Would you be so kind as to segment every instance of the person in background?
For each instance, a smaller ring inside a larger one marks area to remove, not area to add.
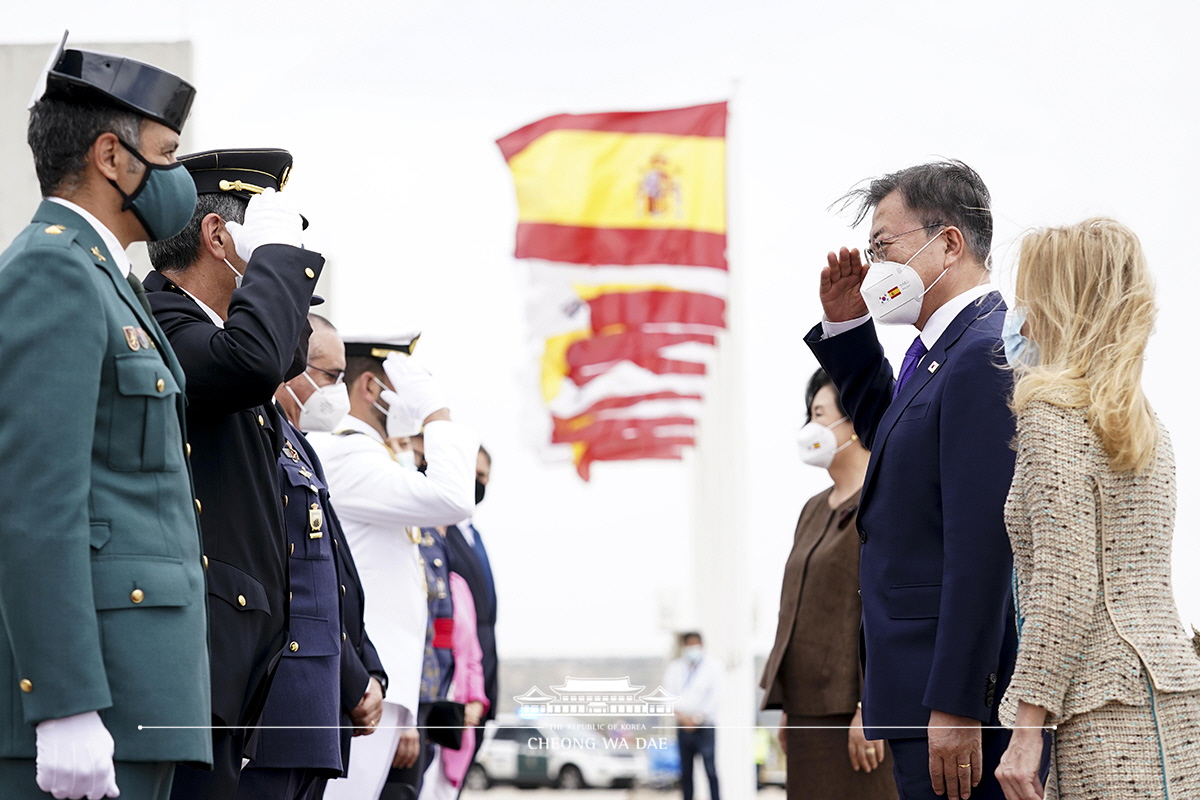
[[[683,800],[692,800],[694,792],[694,762],[697,755],[701,758],[706,772],[711,800],[719,800],[720,795],[715,756],[715,729],[723,667],[716,659],[705,654],[701,634],[695,631],[682,633],[680,656],[669,664],[664,675],[662,686],[665,691],[679,698],[674,705],[680,761]]]
[[[1015,673],[1002,701],[1002,718],[1016,727],[996,773],[1008,800],[1034,800],[1044,795],[1039,766],[1044,757],[1043,726],[1054,726],[1055,767],[1047,798],[1200,798],[1200,662],[1176,609],[1170,578],[1176,502],[1174,457],[1168,433],[1141,388],[1145,349],[1156,319],[1154,286],[1140,242],[1129,228],[1111,219],[1098,218],[1028,234],[1021,243],[1014,306],[1005,321],[1004,350],[1017,378],[1012,404],[1017,418],[1017,462],[1004,513],[1014,553],[1019,643]]]
[[[497,613],[497,596],[491,563],[482,536],[470,517],[454,525],[448,526],[446,532],[446,549],[451,570],[459,574],[469,587],[475,608],[475,628],[481,650],[484,690],[487,700],[483,721],[494,719],[499,698],[498,658],[495,633]],[[486,448],[481,445],[476,460],[475,497],[476,507],[483,502],[491,474],[492,458]],[[475,746],[476,752],[482,743],[482,737],[478,737]],[[413,440],[420,445],[420,436]]]
[[[793,546],[785,566],[776,640],[765,666],[760,685],[765,690],[763,708],[783,708],[778,739],[787,757],[787,792],[789,799],[834,800],[849,797],[871,800],[897,797],[886,740],[867,741],[862,726],[859,638],[861,603],[858,593],[859,540],[854,522],[869,455],[854,432],[832,382],[824,370],[818,369],[809,380],[805,398],[807,421],[798,438],[803,462],[826,470],[834,484],[808,500],[798,519]]]
[[[450,570],[445,549],[445,528],[423,528],[421,548],[430,588],[430,632],[423,680],[438,680],[439,686],[432,699],[453,701],[464,704],[464,728],[460,748],[452,749],[436,744],[426,744],[429,752],[419,795],[426,800],[453,800],[459,793],[465,773],[474,755],[474,731],[487,709],[487,700],[483,690],[482,655],[476,631],[473,596],[462,576]]]

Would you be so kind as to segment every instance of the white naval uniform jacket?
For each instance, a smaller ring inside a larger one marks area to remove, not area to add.
[[[425,475],[396,463],[379,433],[366,422],[348,415],[332,433],[312,433],[307,436],[323,463],[331,497],[360,574],[365,597],[364,622],[390,680],[385,701],[402,706],[400,725],[415,725],[428,617],[426,589],[418,548],[406,528],[452,524],[473,513],[476,462],[480,441],[476,433],[452,421],[429,422],[424,431],[427,471]]]

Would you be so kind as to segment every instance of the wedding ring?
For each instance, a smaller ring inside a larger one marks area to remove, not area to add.
[[[873,747],[866,747],[866,752],[872,755],[876,754],[875,753],[875,748]]]
[[[968,769],[972,766],[968,763],[969,764],[958,764],[959,769]]]

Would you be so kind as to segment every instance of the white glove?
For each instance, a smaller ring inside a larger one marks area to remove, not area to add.
[[[411,437],[421,432],[423,417],[420,421],[409,416],[399,397],[395,392],[388,390],[383,390],[380,396],[383,401],[388,404],[386,420],[386,435],[391,438],[400,437]]]
[[[444,393],[432,375],[412,357],[398,353],[392,353],[384,360],[384,370],[393,388],[394,398],[382,397],[389,405],[389,421],[395,412],[398,423],[415,421],[416,429],[405,433],[398,433],[393,435],[411,435],[419,431],[425,419],[433,413],[448,406]]]
[[[274,189],[268,188],[250,199],[242,224],[232,221],[226,222],[226,227],[233,237],[236,252],[239,258],[248,263],[255,249],[264,244],[285,244],[302,248],[302,217],[287,207],[279,194]]]
[[[36,783],[40,789],[59,799],[67,798],[97,800],[106,797],[119,797],[113,761],[114,741],[95,710],[67,717],[42,721],[36,727]]]

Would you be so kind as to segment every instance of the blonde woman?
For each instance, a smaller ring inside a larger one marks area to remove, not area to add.
[[[1200,798],[1200,662],[1178,617],[1170,583],[1170,558],[1176,495],[1173,453],[1168,436],[1141,388],[1143,355],[1156,315],[1153,284],[1137,236],[1113,219],[1091,219],[1076,225],[1033,232],[1022,241],[1016,286],[1017,302],[1006,325],[1005,350],[1016,371],[1013,407],[1017,417],[1017,464],[1005,512],[1014,557],[1019,643],[1016,671],[1002,701],[1002,719],[1016,727],[996,774],[1009,800],[1034,800],[1044,795],[1036,770],[1042,753],[1042,726],[1055,726],[1055,757],[1045,794],[1065,798]]]

